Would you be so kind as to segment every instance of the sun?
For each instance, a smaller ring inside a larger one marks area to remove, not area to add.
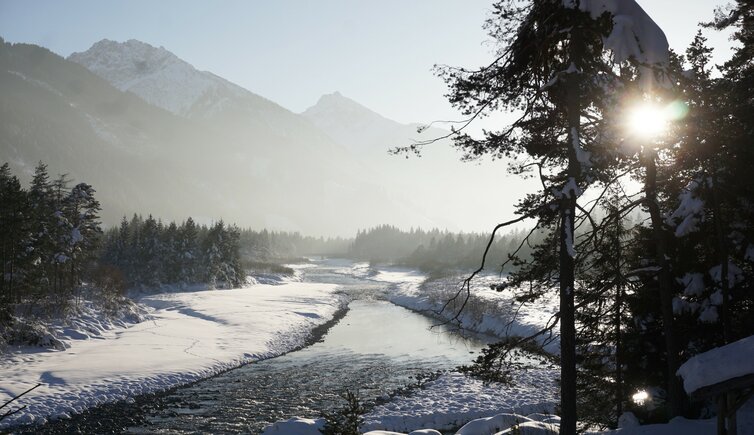
[[[666,133],[671,123],[682,120],[688,115],[689,109],[688,104],[680,100],[676,100],[666,105],[659,105],[648,101],[642,102],[629,108],[625,118],[627,132],[632,136],[644,139],[656,139]]]
[[[628,129],[632,134],[646,139],[658,137],[667,131],[670,118],[666,109],[649,103],[643,103],[632,108],[627,119],[628,123]]]

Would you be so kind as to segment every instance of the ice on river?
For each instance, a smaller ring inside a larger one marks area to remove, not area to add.
[[[256,285],[240,289],[158,294],[141,298],[139,302],[151,311],[150,319],[126,328],[111,329],[95,339],[71,340],[67,349],[62,351],[21,348],[5,354],[0,362],[0,404],[39,382],[42,386],[13,404],[28,407],[0,423],[0,428],[15,424],[40,422],[50,417],[63,417],[102,403],[119,400],[192,382],[249,362],[282,354],[304,343],[312,328],[331,319],[340,305],[340,298],[335,292],[336,285],[294,282],[281,285]]]

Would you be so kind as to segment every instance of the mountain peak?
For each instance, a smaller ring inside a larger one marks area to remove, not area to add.
[[[182,61],[172,53],[163,47],[157,48],[147,43],[135,39],[131,39],[125,42],[119,42],[107,39],[103,39],[92,45],[88,50],[71,54],[68,59],[81,64],[99,75],[103,73],[111,73],[118,70],[122,78],[130,77],[134,74],[143,74],[153,72],[162,68],[168,63],[182,63],[185,68],[194,69],[191,65]],[[127,80],[121,80],[121,83],[113,82],[118,87],[122,87]]]
[[[250,115],[260,118],[264,116],[276,117],[282,112],[290,114],[287,110],[272,102],[218,76],[206,71],[200,71],[162,46],[158,48],[148,43],[133,39],[122,42],[103,39],[84,52],[70,54],[68,60],[78,63],[107,81],[120,90],[131,92],[151,104],[181,116],[194,119],[207,119],[219,117],[226,113],[242,111],[244,115],[236,115],[238,119]]]
[[[240,92],[240,88],[235,88],[229,83],[209,73],[196,70],[194,67],[163,47],[158,48],[144,42],[133,39],[123,42],[103,39],[84,52],[70,54],[68,59],[81,65],[103,78],[122,91],[130,91],[152,104],[177,114],[186,115],[197,102],[207,93],[222,87],[236,93]]]
[[[338,91],[331,93],[322,95],[314,106],[311,106],[302,113],[306,118],[320,118],[324,116],[331,116],[337,113],[340,116],[345,116],[353,120],[356,118],[381,118],[388,122],[384,117],[355,101],[343,95]]]
[[[392,139],[387,137],[394,131],[403,130],[404,126],[377,113],[336,91],[335,92],[321,96],[316,104],[305,111],[301,114],[316,126],[338,142],[352,148],[359,148],[368,149],[378,153],[384,153],[386,144],[391,145]]]
[[[349,104],[361,106],[353,100],[344,96],[338,91],[333,92],[328,94],[323,94],[318,100],[314,107],[319,106],[336,104],[341,105],[345,104]]]

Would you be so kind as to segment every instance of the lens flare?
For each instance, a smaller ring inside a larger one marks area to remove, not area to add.
[[[668,105],[665,109],[666,117],[671,121],[678,121],[686,117],[689,111],[689,107],[685,102],[677,100]]]

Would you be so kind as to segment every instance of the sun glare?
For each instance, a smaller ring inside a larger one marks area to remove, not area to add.
[[[666,109],[657,106],[645,103],[633,108],[629,115],[629,128],[632,133],[643,138],[652,138],[660,135],[668,128],[669,117]]]
[[[688,113],[688,108],[687,104],[681,101],[675,101],[665,106],[661,106],[647,102],[642,103],[634,107],[630,110],[626,119],[628,130],[632,135],[646,139],[655,138],[663,134],[668,128],[671,122],[683,119]]]
[[[640,406],[644,404],[649,398],[649,395],[647,391],[641,390],[643,391],[639,391],[633,395],[632,396],[632,401],[636,404]]]

